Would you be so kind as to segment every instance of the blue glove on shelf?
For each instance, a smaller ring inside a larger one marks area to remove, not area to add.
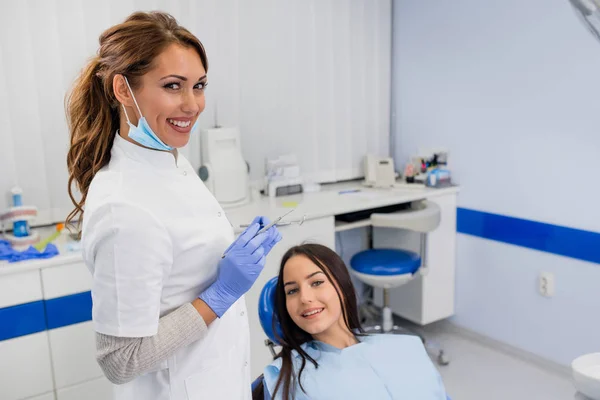
[[[15,251],[8,241],[4,240],[0,240],[0,260],[5,260],[11,263],[28,260],[35,259],[44,259],[53,257],[59,254],[58,250],[54,244],[48,244],[45,249],[41,252],[37,250],[31,245],[27,250],[23,251]]]

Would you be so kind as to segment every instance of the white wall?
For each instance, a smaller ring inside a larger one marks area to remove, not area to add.
[[[224,126],[240,126],[242,150],[252,169],[252,180],[264,176],[265,157],[295,152],[305,175],[316,181],[330,181],[361,176],[360,162],[366,151],[384,154],[389,152],[391,36],[391,0],[340,0],[336,1],[304,0],[285,1],[275,0],[119,0],[97,1],[67,0],[1,0],[0,5],[0,166],[0,212],[9,205],[7,191],[17,183],[24,189],[24,203],[38,207],[42,212],[37,222],[62,221],[72,206],[67,194],[66,154],[69,140],[63,106],[63,97],[87,59],[96,53],[100,33],[137,10],[165,10],[204,42],[209,59],[207,107],[199,122],[201,127],[212,127],[217,106],[219,123]],[[200,165],[200,140],[194,134],[184,153],[196,168]]]
[[[384,154],[389,154],[389,142],[391,55],[391,0],[339,0],[333,1],[311,0],[262,0],[238,1],[240,5],[239,20],[239,61],[240,123],[244,131],[242,140],[244,153],[254,170],[251,178],[263,177],[264,157],[291,152],[299,155],[299,163],[306,176],[318,182],[350,179],[362,176],[361,161],[367,151]]]
[[[394,0],[392,134],[396,143],[395,160],[401,165],[421,147],[448,147],[455,179],[462,185],[459,206],[581,229],[600,232],[600,187],[597,183],[600,130],[600,46],[577,19],[566,0],[512,0],[485,2],[477,0],[432,1]],[[457,305],[456,323],[565,365],[579,354],[600,350],[598,307],[600,303],[600,265],[460,235],[458,242]],[[543,270],[556,273],[556,295],[549,300],[536,294],[537,274]]]

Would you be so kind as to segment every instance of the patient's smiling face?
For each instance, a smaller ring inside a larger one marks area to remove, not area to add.
[[[316,339],[324,341],[325,337],[337,334],[348,330],[344,322],[341,303],[334,285],[320,268],[307,257],[303,255],[297,255],[290,258],[284,266],[283,279],[287,310],[291,318],[298,327],[310,334]]]

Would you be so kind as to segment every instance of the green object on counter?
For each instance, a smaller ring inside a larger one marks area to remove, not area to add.
[[[59,237],[64,226],[63,224],[57,224],[56,228],[56,232],[39,242],[32,246],[36,249],[41,252],[45,249],[47,245]]]

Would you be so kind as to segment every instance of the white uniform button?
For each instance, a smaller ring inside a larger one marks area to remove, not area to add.
[[[246,368],[248,366],[248,362],[245,362],[244,365]]]
[[[240,316],[244,316],[245,314],[245,313],[243,310],[240,314]]]
[[[187,176],[187,171],[184,170],[183,173],[184,176]]]
[[[217,215],[219,216],[217,217],[219,217],[223,216],[222,215],[221,211],[220,213],[219,211]]]

